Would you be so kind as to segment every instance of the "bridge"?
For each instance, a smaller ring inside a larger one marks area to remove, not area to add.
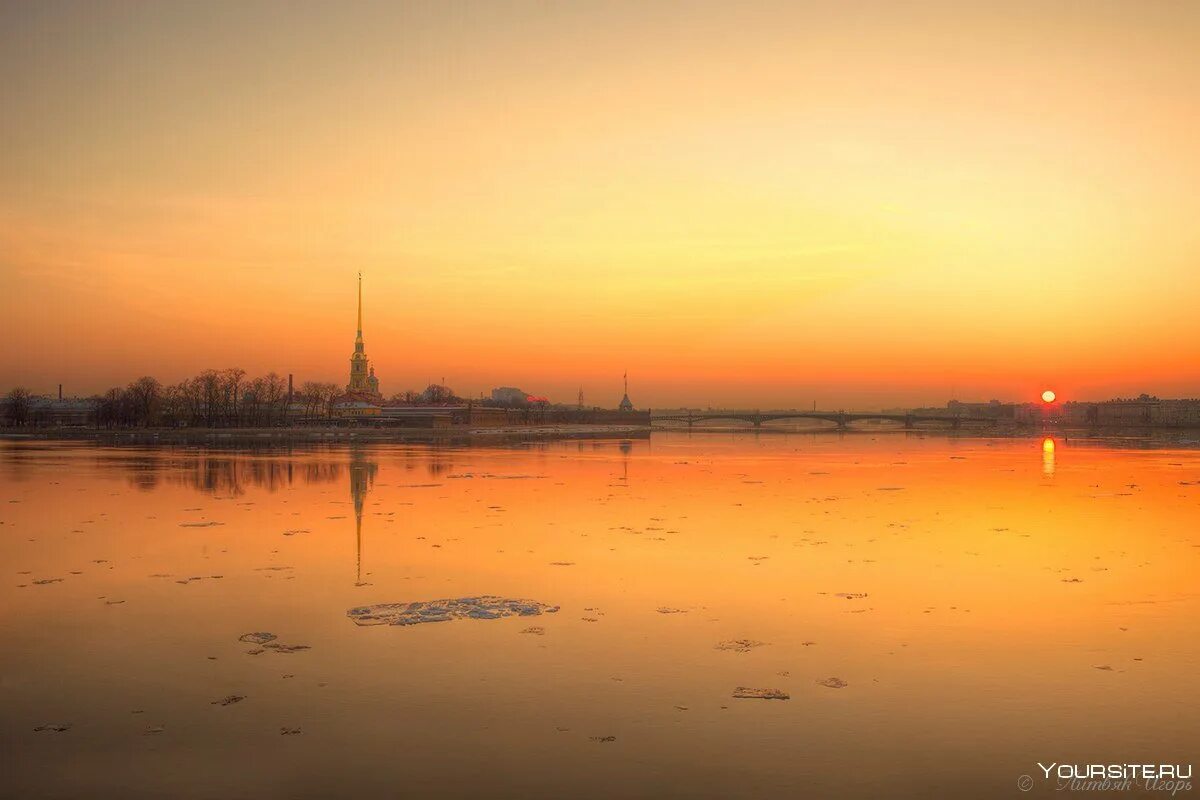
[[[853,422],[867,420],[899,422],[907,429],[914,429],[918,423],[931,422],[947,424],[957,430],[963,423],[994,424],[1001,421],[995,418],[954,415],[934,415],[903,413],[889,413],[829,411],[770,411],[708,410],[704,411],[690,411],[686,413],[651,414],[651,424],[662,423],[686,424],[690,429],[695,423],[711,421],[740,421],[750,423],[755,427],[760,427],[765,423],[774,421],[808,419],[832,422],[840,429],[847,429]]]

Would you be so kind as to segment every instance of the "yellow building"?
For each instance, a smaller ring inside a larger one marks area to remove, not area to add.
[[[379,417],[382,409],[378,401],[373,400],[359,393],[345,395],[335,400],[332,406],[332,416],[339,418],[350,418]]]

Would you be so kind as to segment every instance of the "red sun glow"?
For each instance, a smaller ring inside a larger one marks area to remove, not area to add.
[[[1042,400],[1046,403],[1053,403],[1056,398],[1056,394],[1052,390],[1046,389],[1041,395]]]

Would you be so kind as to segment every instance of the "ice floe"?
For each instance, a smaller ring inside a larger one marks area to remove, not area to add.
[[[750,652],[751,650],[769,644],[760,641],[745,639],[739,639],[735,640],[728,640],[720,642],[713,647],[719,650],[730,651],[744,653]]]
[[[790,700],[790,695],[782,690],[745,687],[737,687],[733,693],[733,698],[741,699]]]
[[[496,596],[470,597],[406,603],[387,603],[356,607],[348,610],[347,615],[359,626],[382,625],[412,625],[424,623],[449,621],[457,618],[490,619],[512,616],[535,616],[545,613],[556,613],[560,607],[522,599],[509,599]]]
[[[277,635],[267,632],[254,632],[241,635],[238,641],[255,644],[262,645],[277,639]]]

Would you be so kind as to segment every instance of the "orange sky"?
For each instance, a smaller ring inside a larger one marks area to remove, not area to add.
[[[626,366],[635,404],[867,407],[989,398],[1030,399],[1050,385],[1065,399],[1123,394],[1200,395],[1200,194],[1200,4],[1159,2],[1005,3],[8,3],[0,9],[0,384],[87,393],[149,373],[171,382],[211,365],[345,382],[354,334],[354,273],[365,273],[365,344],[387,394],[443,377],[463,394],[511,384],[559,400],[615,405]]]

